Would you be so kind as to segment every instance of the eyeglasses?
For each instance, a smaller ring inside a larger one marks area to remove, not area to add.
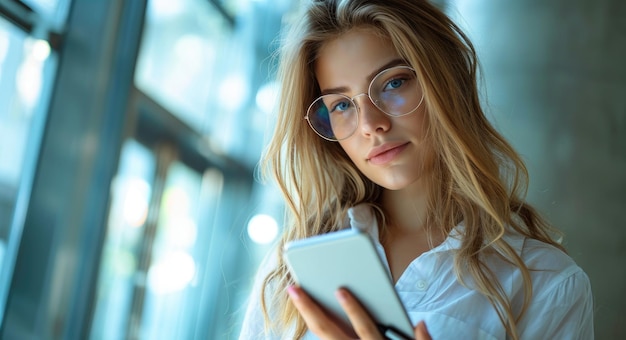
[[[319,136],[330,141],[337,141],[349,138],[358,128],[358,106],[353,99],[366,94],[372,103],[380,110],[390,116],[397,117],[407,115],[417,110],[423,101],[423,95],[414,69],[408,66],[397,66],[382,71],[373,78],[368,89],[368,93],[361,93],[351,98],[341,94],[329,94],[319,97],[309,106],[305,118],[310,126]]]

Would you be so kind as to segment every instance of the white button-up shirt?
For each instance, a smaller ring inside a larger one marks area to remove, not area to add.
[[[460,236],[463,225],[456,227],[442,244],[422,254],[412,261],[394,285],[414,325],[423,319],[433,339],[507,339],[506,332],[494,308],[482,294],[459,283],[454,270],[454,253],[461,245]],[[531,301],[523,317],[516,325],[521,339],[593,339],[593,304],[590,283],[586,274],[569,256],[551,245],[513,233],[509,233],[504,236],[505,241],[515,250],[530,270],[533,293]],[[240,335],[240,340],[257,339],[293,339],[292,334],[265,333],[259,300],[260,282],[276,263],[270,259],[260,270],[250,298]],[[486,261],[512,304],[514,311],[519,311],[523,303],[524,294],[523,281],[520,271],[497,256],[493,256]],[[370,234],[376,245],[379,254],[387,265],[384,249],[378,241],[378,228],[369,207],[364,204],[351,209],[349,213],[351,227],[360,229]],[[312,333],[308,332],[303,339],[318,339]],[[467,283],[472,284],[468,277]]]

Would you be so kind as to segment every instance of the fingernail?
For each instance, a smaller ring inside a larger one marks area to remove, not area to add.
[[[347,298],[346,293],[343,289],[340,289],[335,292],[335,294],[336,298],[341,302],[345,302]]]
[[[297,299],[300,297],[299,294],[299,293],[295,286],[292,285],[287,288],[287,291],[289,295],[292,299]]]

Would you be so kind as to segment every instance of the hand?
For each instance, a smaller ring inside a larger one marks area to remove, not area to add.
[[[338,322],[327,315],[320,306],[301,289],[295,286],[291,286],[287,290],[292,301],[302,316],[310,331],[317,335],[320,339],[353,339],[341,326]],[[339,289],[336,294],[337,298],[347,315],[357,336],[361,339],[366,340],[378,340],[383,338],[376,325],[367,312],[353,296],[345,289]],[[432,340],[423,321],[414,328],[414,335],[416,340]]]

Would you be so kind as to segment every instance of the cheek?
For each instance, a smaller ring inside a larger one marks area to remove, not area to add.
[[[352,142],[343,140],[339,142],[344,152],[347,157],[352,163],[358,171],[367,176],[367,170],[368,172],[367,163],[365,156],[367,151],[359,147],[359,144],[362,145],[364,144],[353,141]]]
[[[360,157],[358,156],[360,152],[358,147],[359,143],[355,143],[354,138],[349,138],[346,140],[340,141],[338,142],[346,155],[355,163],[357,163]]]
[[[423,109],[413,114],[415,115],[410,115],[399,118],[406,118],[406,121],[402,123],[410,131],[409,133],[415,136],[420,140],[425,140],[428,132],[429,121],[427,113]]]

